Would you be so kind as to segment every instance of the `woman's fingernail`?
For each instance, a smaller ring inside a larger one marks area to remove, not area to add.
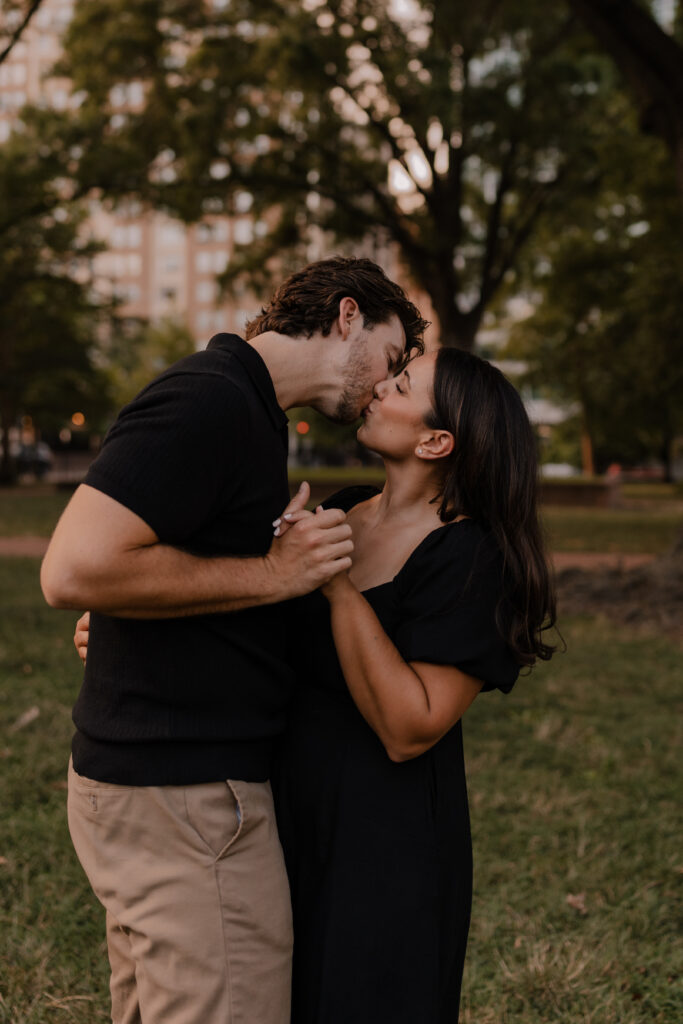
[[[287,520],[291,519],[292,515],[292,513],[287,513],[282,517],[286,520]]]
[[[281,522],[281,519],[279,518],[274,521],[273,521],[272,525],[274,528],[279,526]]]
[[[277,537],[278,537],[280,533],[280,529],[278,526],[274,531],[274,536]]]

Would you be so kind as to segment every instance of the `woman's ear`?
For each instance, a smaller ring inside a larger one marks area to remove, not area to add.
[[[416,455],[420,458],[433,460],[447,457],[453,451],[454,445],[454,437],[449,431],[439,430],[432,433],[420,441],[416,449]]]

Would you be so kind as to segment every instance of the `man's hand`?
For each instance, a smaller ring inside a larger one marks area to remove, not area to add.
[[[311,591],[350,566],[350,528],[344,524],[345,514],[335,509],[313,514],[302,509],[310,494],[306,484],[289,506],[295,510],[286,522],[303,517],[310,522],[297,521],[284,537],[276,538],[268,554],[250,557],[230,556],[198,556],[161,542],[150,526],[125,506],[92,487],[80,485],[59,521],[42,566],[41,581],[46,600],[54,607],[90,610],[119,617],[160,619],[234,611],[274,603]]]
[[[318,588],[340,573],[346,572],[352,565],[351,554],[353,550],[352,531],[346,520],[346,514],[338,509],[324,510],[319,506],[314,513],[302,509],[287,513],[286,533],[275,537],[269,553],[266,557],[266,563],[276,580],[288,583],[288,597],[300,596]]]
[[[90,612],[85,612],[77,622],[74,637],[74,644],[79,656],[85,665],[89,638]]]

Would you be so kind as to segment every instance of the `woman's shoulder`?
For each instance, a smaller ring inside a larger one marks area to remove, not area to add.
[[[477,575],[480,579],[493,573],[497,580],[501,572],[500,552],[490,530],[474,519],[464,519],[437,528],[429,533],[413,552],[397,576],[397,583],[409,588],[415,583],[424,584],[437,578],[449,578],[456,589],[462,580]]]
[[[411,557],[418,563],[435,559],[439,561],[452,557],[473,557],[480,551],[491,552],[497,549],[490,531],[476,519],[466,518],[459,521],[445,524],[431,531],[418,546]]]
[[[373,485],[355,485],[343,488],[326,498],[322,503],[324,508],[337,508],[347,512],[356,505],[369,499],[381,493],[381,489]]]

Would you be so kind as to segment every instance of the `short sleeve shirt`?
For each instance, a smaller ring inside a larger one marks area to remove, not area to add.
[[[254,781],[267,777],[266,748],[283,729],[292,673],[286,660],[284,619],[277,606],[265,606],[228,614],[199,615],[173,619],[139,620],[93,615],[84,684],[73,713],[78,732],[74,745],[75,770],[95,778],[138,784],[186,783],[231,777]],[[160,541],[202,556],[263,556],[272,542],[272,522],[289,501],[287,478],[287,418],[278,404],[266,365],[254,348],[235,335],[217,335],[207,349],[177,363],[148,386],[120,414],[84,481],[129,508],[149,525]]]

